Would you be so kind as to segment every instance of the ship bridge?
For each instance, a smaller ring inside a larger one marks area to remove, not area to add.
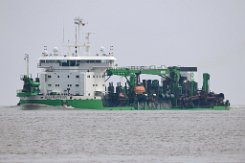
[[[48,57],[43,57],[39,58],[39,60],[38,67],[46,69],[46,71],[54,70],[59,69],[76,68],[82,70],[89,70],[97,68],[97,69],[100,68],[105,69],[103,68],[113,67],[115,62],[116,58],[112,56],[51,56]]]

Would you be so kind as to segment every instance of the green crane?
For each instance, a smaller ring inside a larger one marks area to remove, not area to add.
[[[144,66],[138,67],[133,66],[129,67],[125,67],[113,68],[108,68],[106,72],[109,77],[114,75],[126,77],[125,78],[130,88],[134,88],[138,83],[139,85],[139,75],[143,74],[152,75],[158,75],[162,77],[166,77],[169,73],[169,69],[167,68],[158,68],[142,67]]]
[[[138,85],[139,85],[139,77],[141,74],[152,75],[157,75],[163,78],[166,78],[169,82],[170,89],[170,93],[175,95],[176,96],[182,94],[182,88],[180,84],[181,72],[193,72],[197,71],[197,68],[195,67],[182,67],[174,66],[162,68],[151,67],[139,66],[141,67],[134,66],[130,66],[132,67],[124,67],[108,68],[106,72],[109,77],[114,75],[121,76],[125,77],[126,80],[130,90],[133,91],[134,87]]]

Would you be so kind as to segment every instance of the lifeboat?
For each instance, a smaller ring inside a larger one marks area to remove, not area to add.
[[[124,93],[120,92],[119,95],[119,97],[125,97]]]
[[[145,87],[141,85],[137,86],[135,86],[134,90],[136,94],[143,94],[145,91]]]

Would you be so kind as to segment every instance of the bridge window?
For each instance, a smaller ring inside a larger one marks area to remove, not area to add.
[[[76,66],[76,61],[74,60],[70,60],[72,61],[67,61],[69,62],[69,66]]]
[[[60,61],[54,60],[46,60],[46,63],[58,63]]]
[[[67,60],[62,60],[61,62],[61,66],[69,66],[69,62],[68,64]]]
[[[102,61],[100,60],[86,60],[84,61],[80,61],[80,62],[93,63],[102,63]]]
[[[79,61],[75,60],[63,60],[59,61],[61,66],[79,66]]]

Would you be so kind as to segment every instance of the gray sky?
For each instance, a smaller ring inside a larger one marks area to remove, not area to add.
[[[65,28],[65,39],[73,40],[74,36],[74,30],[73,21],[74,17],[79,16],[85,19],[88,23],[87,30],[92,32],[91,40],[93,47],[92,52],[97,52],[101,45],[109,49],[109,45],[114,45],[114,54],[118,60],[119,66],[134,65],[166,65],[197,66],[199,73],[197,77],[199,82],[199,88],[202,84],[202,72],[209,72],[211,76],[210,89],[218,93],[223,92],[233,105],[244,104],[245,80],[244,69],[245,71],[245,1],[241,0],[136,0],[72,0],[74,1],[66,0],[0,0],[0,42],[1,58],[0,62],[1,84],[0,105],[13,105],[17,103],[16,90],[22,88],[23,84],[19,76],[25,72],[24,54],[29,52],[31,61],[31,72],[34,76],[39,71],[36,67],[38,58],[41,54],[44,45],[47,45],[50,52],[55,45],[61,49],[63,24]]]

